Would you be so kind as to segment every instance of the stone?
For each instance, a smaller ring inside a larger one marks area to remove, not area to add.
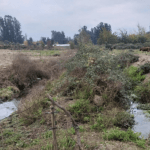
[[[96,104],[97,106],[101,106],[105,103],[104,102],[102,98],[102,96],[95,95],[93,100],[94,104]]]

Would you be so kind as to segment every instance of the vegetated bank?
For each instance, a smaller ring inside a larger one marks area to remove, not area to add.
[[[142,71],[130,65],[138,60],[139,57],[131,53],[112,54],[109,50],[100,50],[99,46],[90,45],[80,45],[79,49],[74,57],[66,61],[61,60],[64,64],[61,69],[56,70],[57,78],[53,73],[47,82],[44,89],[36,87],[22,100],[17,112],[12,117],[6,120],[1,123],[2,131],[0,136],[1,140],[1,149],[38,149],[47,150],[52,149],[52,143],[53,139],[51,130],[49,130],[52,125],[50,113],[47,113],[51,110],[49,108],[51,104],[47,96],[47,92],[52,96],[54,100],[69,111],[79,126],[80,135],[81,139],[82,149],[96,149],[104,148],[102,149],[124,148],[137,149],[148,148],[149,141],[139,138],[140,133],[135,133],[130,129],[134,124],[134,117],[125,111],[130,107],[130,100],[134,98],[132,94],[136,92],[135,88],[144,80],[144,75],[142,75]],[[72,126],[68,117],[59,109],[57,109],[58,114],[56,114],[57,138],[58,148],[66,150],[69,149],[74,149],[76,144],[76,140],[75,130]],[[23,78],[19,78],[18,87],[23,87],[21,83],[29,83]],[[50,69],[54,65],[50,64],[43,69]],[[29,79],[36,78],[40,76],[29,76]],[[31,71],[34,67],[30,63],[26,66],[31,65]],[[46,76],[50,74],[44,74],[46,79]]]

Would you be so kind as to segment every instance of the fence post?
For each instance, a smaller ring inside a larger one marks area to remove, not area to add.
[[[64,108],[60,106],[60,105],[55,102],[54,101],[52,97],[48,94],[47,95],[49,99],[52,103],[53,107],[55,104],[56,106],[64,111],[68,117],[70,117],[71,120],[75,130],[75,134],[77,135],[77,139],[78,149],[81,150],[81,142],[79,133],[77,124],[76,123],[72,117],[69,111],[68,111]]]
[[[55,122],[54,109],[54,103],[55,102],[51,101],[52,102],[51,111],[51,118],[52,124],[53,138],[53,150],[58,150],[57,145],[56,132]]]

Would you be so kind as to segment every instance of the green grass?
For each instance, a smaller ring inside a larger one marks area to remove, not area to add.
[[[13,90],[14,90],[13,87],[9,86],[6,88],[1,88],[0,91],[0,96],[1,98],[5,98],[10,99],[14,93]]]
[[[28,52],[29,52],[34,56],[51,56],[55,54],[60,54],[60,51],[58,50],[23,50],[20,52],[25,52],[23,53]]]
[[[125,72],[130,78],[133,82],[136,82],[140,83],[141,81],[145,79],[145,75],[142,75],[142,71],[138,71],[138,68],[133,66],[129,66],[131,67],[125,69]]]
[[[142,134],[140,133],[134,133],[130,128],[126,131],[123,131],[118,128],[114,128],[116,129],[112,129],[104,133],[103,138],[106,140],[114,140],[128,142],[132,142],[136,143],[139,147],[145,148],[145,142],[147,142],[143,139],[141,139],[138,137]]]

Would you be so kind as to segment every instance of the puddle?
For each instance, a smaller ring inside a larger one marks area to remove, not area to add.
[[[4,102],[0,104],[0,120],[1,120],[7,117],[13,113],[13,112],[17,110],[17,108],[19,101],[18,102],[15,98],[14,100],[8,102]]]
[[[149,138],[148,137],[149,132],[150,134],[150,118],[147,118],[144,113],[144,110],[138,109],[137,110],[138,103],[132,103],[130,109],[130,113],[134,115],[134,119],[136,124],[133,126],[132,130],[135,132],[141,132],[141,136],[139,137],[143,137],[145,139]]]

